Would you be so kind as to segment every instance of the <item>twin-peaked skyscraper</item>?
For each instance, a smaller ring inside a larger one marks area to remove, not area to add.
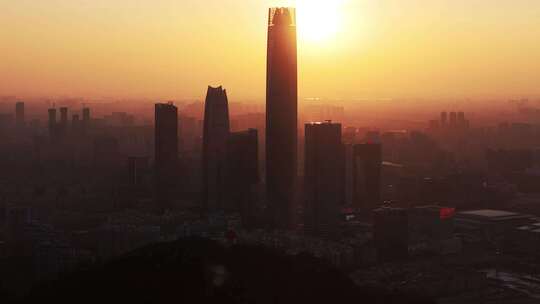
[[[216,88],[208,87],[205,105],[203,135],[203,153],[202,157],[203,161],[203,200],[204,208],[209,211],[224,209],[225,205],[225,195],[226,163],[227,143],[230,131],[228,100],[226,91],[221,86]]]

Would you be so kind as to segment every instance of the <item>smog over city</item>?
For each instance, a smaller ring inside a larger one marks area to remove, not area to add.
[[[531,0],[499,1],[475,0],[194,0],[88,1],[82,0],[18,1],[0,0],[0,303],[444,303],[538,303],[540,293],[540,2]]]

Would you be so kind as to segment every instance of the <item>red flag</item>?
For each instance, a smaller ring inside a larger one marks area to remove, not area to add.
[[[441,208],[440,211],[440,219],[443,220],[452,218],[455,214],[455,208]]]

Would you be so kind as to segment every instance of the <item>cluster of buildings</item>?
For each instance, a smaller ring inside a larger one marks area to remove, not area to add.
[[[84,263],[105,260],[151,243],[195,236],[224,240],[237,237],[240,242],[260,244],[292,254],[306,252],[325,259],[346,270],[379,264],[391,265],[383,274],[378,270],[363,273],[375,280],[398,277],[387,286],[441,295],[447,290],[465,292],[486,286],[478,271],[436,269],[420,277],[415,266],[399,270],[396,265],[410,265],[411,258],[459,256],[478,247],[485,251],[535,255],[540,241],[540,220],[526,213],[492,210],[520,190],[532,191],[538,180],[527,177],[538,176],[535,164],[539,158],[531,140],[517,143],[518,149],[505,145],[519,134],[535,135],[527,124],[502,124],[495,130],[474,131],[464,112],[442,112],[439,119],[431,121],[426,131],[388,130],[348,127],[325,116],[346,119],[343,107],[313,105],[307,107],[306,122],[299,129],[296,30],[294,10],[283,8],[270,9],[268,24],[266,106],[265,114],[250,112],[232,117],[227,91],[222,87],[208,87],[203,106],[191,104],[181,108],[171,102],[153,104],[154,120],[137,126],[133,115],[116,111],[102,119],[91,117],[90,107],[84,105],[80,114],[69,115],[70,107],[48,108],[46,128],[39,128],[38,122],[27,123],[24,103],[16,102],[13,127],[24,143],[16,142],[10,156],[0,150],[0,161],[12,174],[0,181],[9,185],[9,179],[18,179],[18,184],[7,186],[0,201],[0,258],[9,261],[23,256],[33,263],[32,277],[39,279],[57,275]],[[7,129],[9,119],[0,115],[0,133]],[[486,174],[475,172],[478,158],[485,164]],[[29,204],[32,208],[15,207],[12,199]],[[73,224],[68,218],[79,214],[83,220]],[[202,121],[190,114],[201,111]],[[33,209],[44,216],[32,217]]]

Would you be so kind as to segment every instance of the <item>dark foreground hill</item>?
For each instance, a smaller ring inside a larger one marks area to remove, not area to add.
[[[242,246],[225,247],[215,242],[201,239],[190,239],[169,243],[156,244],[141,249],[94,269],[76,273],[56,282],[35,289],[26,300],[27,303],[230,303],[423,303],[433,303],[427,300],[416,297],[396,294],[388,294],[374,290],[361,290],[345,275],[324,262],[306,255],[292,256],[285,256],[266,248],[254,246]]]

